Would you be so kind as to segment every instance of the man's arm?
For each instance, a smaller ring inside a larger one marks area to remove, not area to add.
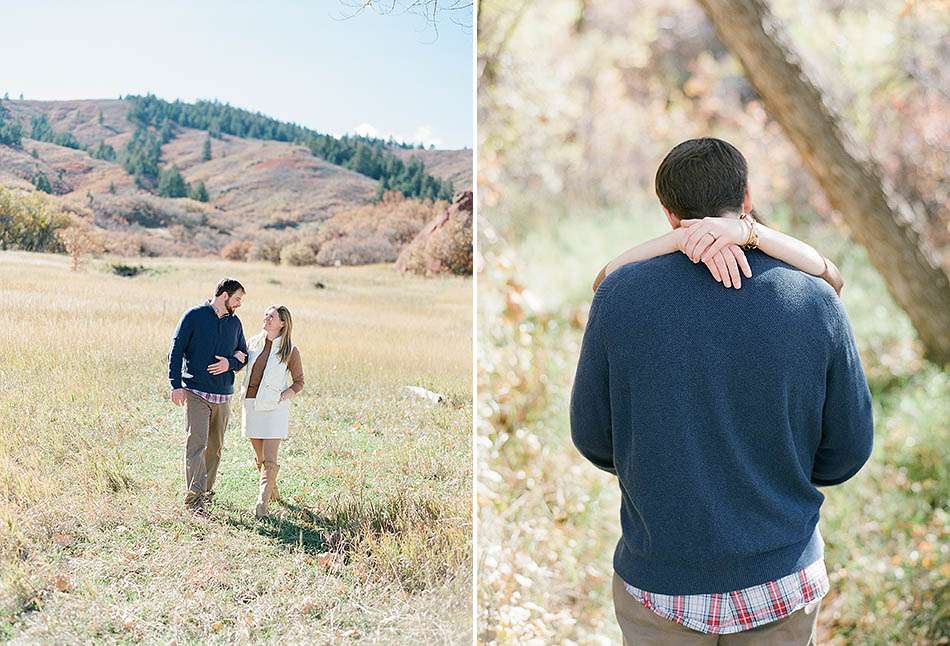
[[[182,361],[185,350],[188,348],[193,332],[193,325],[192,320],[187,311],[180,320],[172,339],[169,355],[168,375],[170,383],[172,389],[179,389],[184,387],[182,380]]]
[[[246,358],[248,354],[248,350],[245,338],[243,332],[243,326],[239,330],[238,342],[235,351],[235,353],[239,351],[243,353]],[[228,359],[230,369],[236,372],[241,370],[246,365],[246,361],[241,361],[232,354]]]
[[[599,289],[592,303],[587,326],[582,343],[581,351],[572,391],[570,406],[570,417],[572,441],[580,453],[600,469],[616,475],[613,456],[609,383],[609,368],[603,330],[605,295],[604,289]]]
[[[826,394],[823,411],[821,440],[816,452],[811,477],[811,482],[817,486],[828,486],[842,483],[854,476],[869,459],[873,440],[873,420],[870,394],[850,324],[841,300],[830,298],[835,330],[835,337],[826,377]]]

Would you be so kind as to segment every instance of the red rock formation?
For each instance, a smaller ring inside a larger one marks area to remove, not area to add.
[[[472,228],[473,208],[473,195],[471,191],[465,191],[456,195],[451,205],[441,214],[429,222],[402,251],[396,261],[396,269],[429,276],[442,273],[448,273],[460,275],[471,275],[473,270]]]

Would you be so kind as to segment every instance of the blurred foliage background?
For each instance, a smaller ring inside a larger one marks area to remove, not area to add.
[[[753,202],[771,225],[809,242],[840,266],[847,283],[843,294],[873,395],[876,430],[874,455],[861,473],[844,485],[827,489],[821,524],[832,587],[819,616],[820,644],[941,644],[950,642],[950,536],[948,454],[950,443],[950,373],[922,359],[922,347],[906,316],[892,301],[881,278],[807,173],[795,151],[721,43],[699,5],[687,0],[494,0],[478,2],[479,243],[478,394],[479,632],[483,643],[618,643],[619,637],[610,596],[611,556],[619,534],[619,493],[613,478],[585,463],[570,443],[567,407],[594,274],[613,255],[668,228],[652,188],[656,167],[672,146],[694,136],[718,136],[736,145],[748,159]],[[922,217],[926,237],[950,266],[947,176],[950,3],[945,1],[773,0],[770,7],[791,34],[795,48],[892,182]]]

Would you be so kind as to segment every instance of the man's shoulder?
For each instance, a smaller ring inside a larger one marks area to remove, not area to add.
[[[208,312],[209,306],[207,302],[195,305],[186,310],[183,317],[188,318],[194,319],[194,318],[206,315]]]
[[[614,271],[603,280],[597,291],[600,300],[609,300],[612,294],[624,294],[623,300],[680,299],[686,293],[692,295],[708,292],[717,296],[725,288],[715,281],[704,264],[694,263],[682,253],[674,252],[643,261],[627,264]],[[824,310],[834,314],[840,312],[840,300],[832,287],[821,278],[811,275],[757,250],[746,251],[753,275],[751,279],[743,278],[741,289],[754,294],[753,301],[784,301],[788,305]]]
[[[651,286],[652,279],[661,279],[667,281],[686,272],[696,271],[693,263],[683,254],[678,251],[645,260],[626,264],[610,273],[602,282],[597,291],[600,294],[606,295],[618,288],[642,288]]]

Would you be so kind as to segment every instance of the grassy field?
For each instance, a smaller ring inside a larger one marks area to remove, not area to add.
[[[146,272],[128,279],[113,274],[109,259],[96,260],[74,274],[63,256],[2,252],[0,258],[0,641],[19,643],[357,643],[374,642],[471,643],[471,280],[426,280],[398,275],[388,266],[320,270],[206,260],[146,259]],[[280,491],[286,503],[273,505],[273,518],[255,521],[256,475],[251,445],[240,436],[238,407],[234,403],[218,477],[217,500],[207,520],[191,518],[182,511],[184,413],[168,400],[166,352],[178,318],[186,308],[205,299],[225,274],[239,278],[249,290],[239,313],[248,338],[259,329],[264,308],[279,301],[292,309],[307,385],[292,407],[291,437],[281,449]],[[444,405],[408,398],[401,391],[405,385],[419,385],[448,395]]]
[[[614,478],[593,468],[574,450],[569,438],[568,400],[589,300],[591,280],[601,264],[631,244],[665,231],[662,216],[639,216],[628,213],[588,213],[559,219],[548,210],[511,212],[505,240],[483,227],[479,248],[484,268],[479,278],[478,505],[479,521],[479,637],[486,643],[620,643],[610,595],[611,559],[619,533],[619,494]],[[950,514],[950,374],[923,361],[909,321],[888,295],[880,275],[871,268],[864,252],[831,227],[814,221],[796,226],[776,213],[771,220],[781,228],[807,240],[838,263],[847,281],[843,297],[857,340],[874,401],[875,445],[870,462],[852,481],[826,489],[821,524],[832,587],[818,618],[820,644],[945,644],[950,642]]]

